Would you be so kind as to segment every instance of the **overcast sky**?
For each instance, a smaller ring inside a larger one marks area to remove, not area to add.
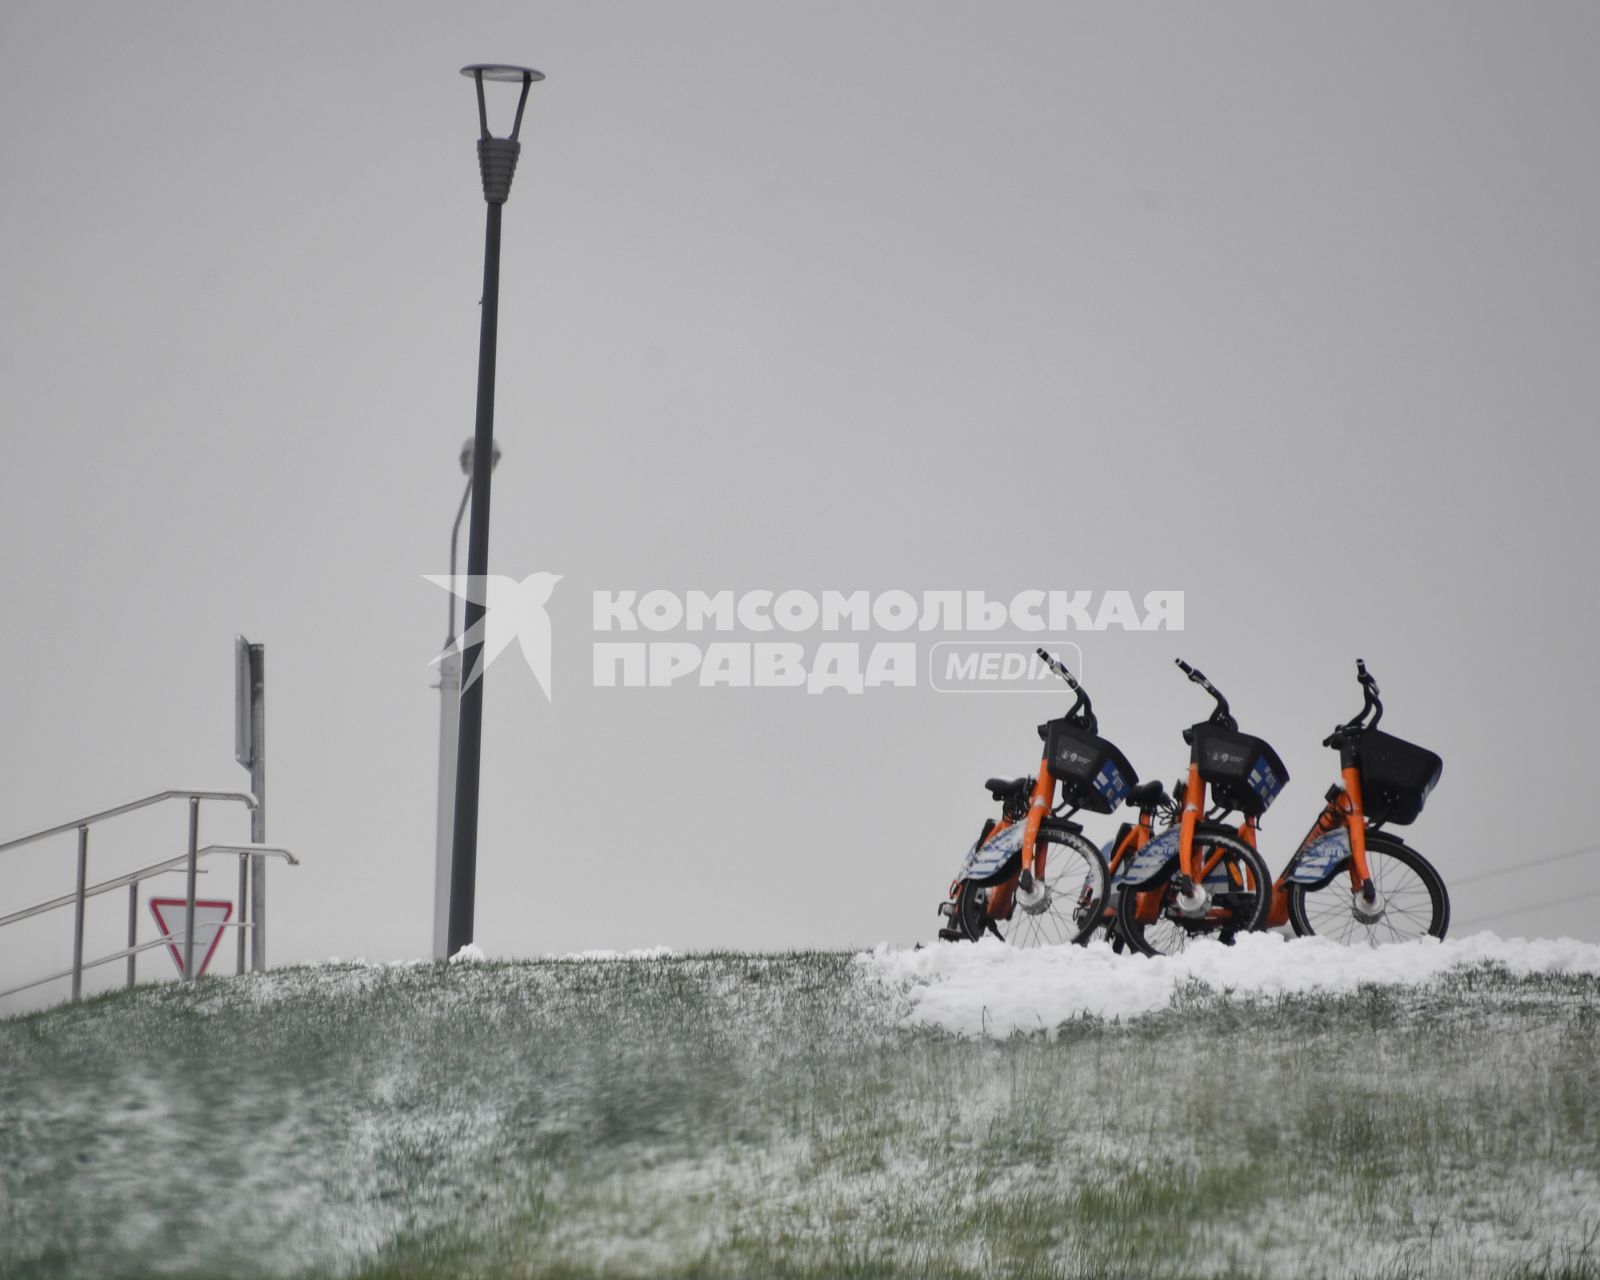
[[[1320,738],[1360,706],[1351,661],[1365,656],[1385,688],[1388,727],[1443,754],[1444,780],[1409,837],[1452,882],[1456,926],[1599,938],[1600,855],[1463,883],[1598,841],[1585,809],[1597,767],[1595,422],[1600,405],[1600,85],[1593,73],[1600,14],[1591,4],[60,4],[8,2],[0,12],[0,481],[6,577],[0,839],[169,786],[243,786],[232,752],[232,636],[267,645],[271,836],[305,864],[272,871],[272,961],[426,956],[431,940],[438,701],[429,664],[443,642],[448,537],[462,485],[455,455],[472,428],[484,222],[468,61],[537,66],[505,230],[491,568],[514,577],[555,572],[552,701],[514,654],[487,674],[477,941],[493,955],[636,946],[837,947],[932,937],[935,906],[988,808],[983,777],[1031,771],[1054,696],[945,696],[920,686],[814,696],[793,689],[592,688],[592,591],[1183,590],[1185,631],[1082,633],[1076,639],[1103,726],[1147,776],[1175,777],[1187,758],[1178,732],[1210,705],[1171,668],[1182,655],[1224,687],[1243,726],[1276,744],[1294,779],[1266,820],[1265,852],[1281,866],[1337,775]],[[93,833],[91,877],[180,849],[182,810]],[[0,987],[68,962],[70,913],[0,934]],[[71,885],[71,837],[0,865],[0,914]],[[115,894],[91,908],[91,936],[115,948],[127,903]],[[218,812],[204,836],[242,837],[244,821]],[[230,897],[232,873],[219,867],[202,892]],[[490,100],[504,132],[515,92]]]

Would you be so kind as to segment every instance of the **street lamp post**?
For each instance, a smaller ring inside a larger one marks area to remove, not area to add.
[[[447,634],[439,663],[440,717],[438,796],[436,823],[436,875],[434,909],[433,958],[448,959],[448,940],[458,732],[459,727],[461,655],[456,650],[455,594],[452,588],[448,600]],[[460,467],[467,480],[451,533],[449,571],[453,587],[456,574],[459,533],[472,490],[473,439],[467,439],[460,451]],[[491,457],[491,472],[499,462],[502,452],[496,444]]]
[[[447,951],[450,956],[473,941],[483,686],[481,634],[474,629],[484,613],[483,589],[487,574],[500,255],[502,207],[508,198],[520,148],[518,138],[529,87],[544,75],[530,68],[480,63],[462,68],[462,73],[475,81],[481,135],[477,145],[484,198],[487,206],[479,357],[468,548],[469,589],[463,620],[465,686],[460,696],[460,707]],[[521,89],[511,135],[506,138],[494,138],[489,132],[484,94],[484,81],[518,83]]]

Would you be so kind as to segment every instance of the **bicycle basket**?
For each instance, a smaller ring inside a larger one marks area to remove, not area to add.
[[[1046,760],[1051,773],[1061,784],[1063,799],[1076,808],[1104,814],[1113,812],[1138,780],[1137,774],[1123,753],[1112,743],[1085,730],[1067,718],[1049,721],[1046,740]]]
[[[1357,764],[1360,771],[1363,808],[1368,819],[1375,823],[1409,824],[1418,817],[1430,792],[1436,785],[1442,773],[1442,758],[1431,751],[1381,731],[1369,729],[1362,733],[1356,746]]]
[[[1215,803],[1249,817],[1259,817],[1268,809],[1289,779],[1287,770],[1273,748],[1262,739],[1207,722],[1194,726],[1194,743],[1201,777],[1210,786]]]

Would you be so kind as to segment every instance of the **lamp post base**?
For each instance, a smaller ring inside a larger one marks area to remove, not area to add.
[[[436,829],[436,863],[432,955],[435,960],[447,959],[457,750],[459,719],[460,655],[451,651],[442,658],[439,665],[439,689],[441,694]]]

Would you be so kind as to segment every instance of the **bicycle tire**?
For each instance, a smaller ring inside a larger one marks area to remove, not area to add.
[[[1366,835],[1367,859],[1374,884],[1384,901],[1384,914],[1376,921],[1364,924],[1354,913],[1347,872],[1342,868],[1326,885],[1314,890],[1292,882],[1285,887],[1290,922],[1297,935],[1326,937],[1346,945],[1380,946],[1427,937],[1444,938],[1451,918],[1448,891],[1440,874],[1424,856],[1387,833],[1370,831]]]
[[[1044,882],[1049,893],[1044,906],[1037,914],[1027,912],[1014,901],[1010,919],[997,921],[987,916],[987,893],[1000,886],[963,881],[957,888],[951,924],[964,938],[974,941],[988,933],[1020,949],[1047,945],[1084,944],[1099,926],[1110,880],[1098,849],[1084,837],[1057,831],[1046,838],[1046,868]]]
[[[1230,880],[1242,887],[1232,891],[1213,894],[1211,909],[1201,918],[1188,918],[1177,909],[1174,879],[1179,870],[1176,858],[1156,881],[1137,889],[1124,885],[1118,904],[1118,929],[1130,947],[1144,955],[1173,955],[1181,953],[1195,937],[1210,936],[1229,944],[1238,933],[1258,930],[1266,921],[1272,902],[1272,877],[1261,854],[1236,837],[1217,833],[1197,832],[1193,840],[1196,853],[1203,858],[1208,850],[1222,851],[1221,865],[1229,868]],[[1160,895],[1154,920],[1140,920],[1141,914],[1149,914],[1151,894]]]

